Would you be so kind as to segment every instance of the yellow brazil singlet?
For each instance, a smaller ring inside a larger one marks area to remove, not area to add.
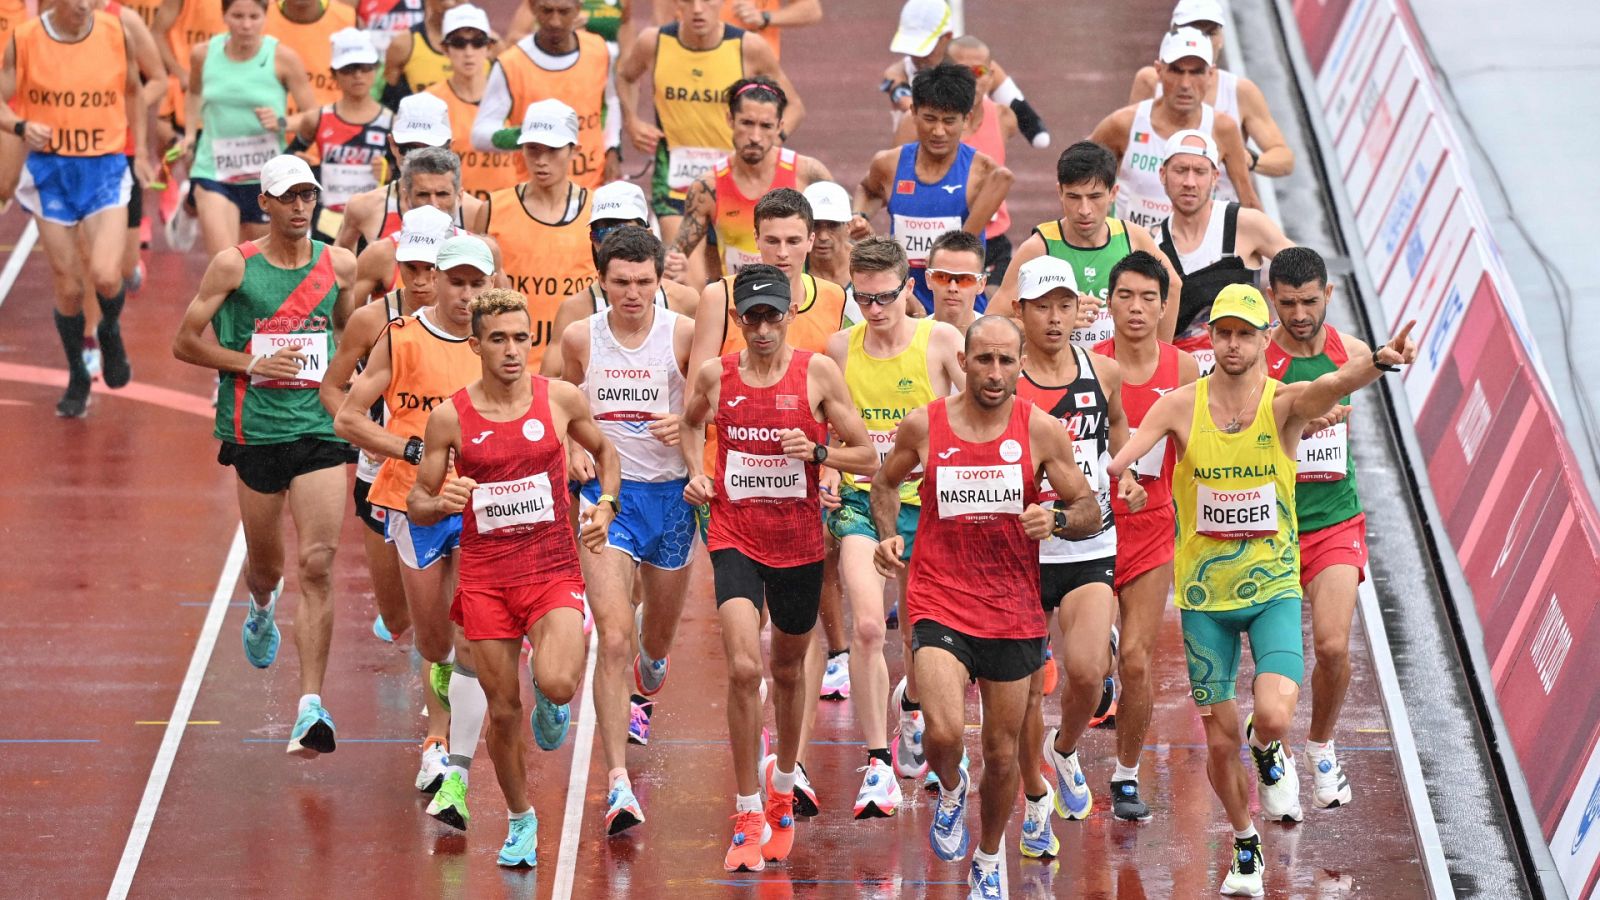
[[[931,318],[918,319],[912,341],[906,349],[893,357],[881,358],[872,356],[865,347],[868,324],[864,322],[851,327],[844,376],[852,399],[867,428],[869,437],[881,464],[893,447],[898,424],[913,410],[925,406],[937,397],[928,372],[927,351],[935,320]],[[900,493],[902,504],[920,505],[920,477],[902,482]],[[860,490],[869,490],[870,481],[847,473],[843,476],[845,484]],[[921,473],[920,464],[913,474]]]
[[[500,244],[504,269],[513,289],[525,295],[532,324],[532,344],[528,366],[537,368],[550,342],[554,316],[562,300],[585,289],[597,279],[588,227],[592,192],[571,183],[568,204],[560,221],[551,223],[533,218],[522,201],[526,185],[520,184],[490,194],[488,234]]]
[[[1175,601],[1181,609],[1216,612],[1240,609],[1283,598],[1301,597],[1298,534],[1295,504],[1296,458],[1284,452],[1272,408],[1278,382],[1265,377],[1253,422],[1234,435],[1226,433],[1214,423],[1208,407],[1209,376],[1196,381],[1194,410],[1189,441],[1173,472],[1172,490],[1177,507],[1178,533],[1175,561]]]
[[[391,378],[383,398],[388,417],[385,425],[390,432],[406,439],[423,436],[431,410],[448,402],[451,395],[482,376],[482,365],[464,337],[458,338],[446,332],[428,318],[430,311],[425,309],[414,315],[395,319],[388,326],[384,335],[389,341]],[[415,480],[417,467],[401,459],[385,459],[371,487],[368,500],[375,505],[399,511],[406,510],[406,497]]]
[[[681,200],[692,181],[711,169],[732,150],[731,130],[727,120],[726,89],[744,76],[742,30],[724,24],[722,38],[714,48],[691,51],[679,41],[679,24],[674,22],[660,28],[654,71],[654,100],[659,126],[664,134],[663,149],[658,151],[657,170],[665,173],[665,186],[671,198]]]
[[[283,13],[283,2],[270,3],[265,32],[296,51],[306,70],[313,93],[319,106],[336,102],[342,95],[331,70],[332,51],[331,36],[339,30],[355,27],[355,9],[346,3],[325,0],[322,12],[315,21],[307,23],[293,22]],[[298,111],[291,96],[288,106],[291,113]]]

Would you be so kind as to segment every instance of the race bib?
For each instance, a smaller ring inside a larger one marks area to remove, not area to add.
[[[1163,436],[1147,453],[1133,462],[1132,468],[1137,478],[1144,479],[1158,479],[1163,476],[1168,444],[1168,438]],[[1130,441],[1136,433],[1136,429],[1130,428]]]
[[[1323,482],[1344,480],[1347,472],[1348,446],[1347,423],[1341,422],[1301,440],[1297,453],[1297,482]]]
[[[336,210],[342,210],[352,196],[377,188],[378,184],[371,165],[324,162],[321,166],[322,203],[325,207]]]
[[[548,474],[542,472],[519,480],[479,484],[472,492],[472,509],[478,534],[509,533],[528,530],[537,524],[553,522],[552,493]]]
[[[1189,349],[1191,355],[1197,363],[1200,377],[1204,377],[1210,374],[1215,367],[1215,350],[1209,347]]]
[[[1094,345],[1110,339],[1114,336],[1114,326],[1108,307],[1103,301],[1096,301],[1101,304],[1093,323],[1087,327],[1075,328],[1071,335],[1071,342],[1089,349]]]
[[[938,237],[948,231],[962,228],[962,219],[956,216],[921,217],[892,214],[891,219],[891,234],[905,249],[908,259],[915,265],[924,266],[933,243]]]
[[[737,247],[727,246],[724,250],[724,258],[725,274],[732,275],[736,274],[746,266],[761,262],[760,253],[749,253]]]
[[[1278,512],[1275,483],[1269,482],[1255,487],[1236,489],[1214,490],[1203,484],[1196,484],[1197,515],[1196,532],[1215,539],[1234,540],[1275,536],[1278,530]]]
[[[256,333],[251,336],[250,349],[252,356],[271,356],[286,347],[297,347],[304,356],[302,367],[297,377],[282,379],[265,377],[259,374],[252,374],[251,383],[253,387],[276,389],[314,389],[320,386],[329,361],[329,335],[324,332],[271,334]]]
[[[1105,458],[1099,452],[1098,442],[1093,439],[1072,441],[1075,460],[1088,482],[1091,490],[1099,493],[1109,490],[1109,481]]]
[[[725,461],[723,487],[727,497],[734,502],[747,501],[805,499],[807,491],[804,461],[786,456],[752,455],[728,449]]]
[[[936,471],[936,489],[940,519],[962,519],[982,521],[1004,515],[1020,515],[1023,511],[1023,475],[1020,463],[990,466],[939,466]]]
[[[897,430],[881,431],[868,430],[868,435],[877,457],[878,465],[882,465],[895,445]],[[920,475],[924,469],[919,461],[908,477]]]
[[[240,137],[214,137],[211,144],[213,161],[217,180],[229,183],[241,183],[258,181],[262,167],[266,162],[281,153],[281,146],[278,135],[269,131]]]
[[[1147,229],[1167,219],[1171,213],[1170,201],[1164,196],[1158,198],[1137,196],[1128,191],[1119,196],[1117,203],[1117,217],[1125,219],[1131,224]]]
[[[602,421],[637,422],[654,420],[657,414],[666,415],[669,411],[668,371],[664,368],[603,368],[589,372],[589,377],[595,381],[591,388],[592,406],[595,419]]]
[[[729,151],[715,148],[693,147],[671,147],[669,151],[669,167],[667,179],[669,190],[683,192],[701,175],[711,170],[729,155]]]

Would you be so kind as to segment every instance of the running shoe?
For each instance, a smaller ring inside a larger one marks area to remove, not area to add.
[[[631,708],[628,735],[628,742],[640,746],[648,746],[650,734],[650,724],[653,711],[653,702],[645,699],[639,695],[631,695]]]
[[[1043,655],[1043,679],[1042,692],[1045,697],[1053,696],[1059,683],[1059,669],[1053,658],[1053,649],[1047,642]]]
[[[903,699],[909,685],[904,676],[897,684],[891,695],[891,706],[898,714],[898,725],[895,739],[891,747],[891,753],[894,770],[899,777],[918,778],[928,774],[928,765],[923,749],[924,718],[920,709],[908,711],[903,708]]]
[[[777,862],[785,860],[793,848],[795,835],[795,796],[792,791],[785,793],[769,793],[766,798],[764,814],[765,828],[762,834],[760,853],[764,861]]]
[[[834,701],[842,701],[850,698],[849,652],[845,651],[835,656],[828,658],[820,691],[820,699]]]
[[[458,830],[466,830],[470,819],[466,803],[467,783],[460,772],[452,771],[445,778],[435,793],[426,810],[428,815]]]
[[[188,202],[181,198],[164,224],[165,236],[169,248],[181,252],[188,252],[193,248],[199,236],[199,225],[195,212],[191,210]],[[190,190],[190,182],[186,179],[179,190],[179,198],[188,197]]]
[[[931,792],[938,790],[939,784],[938,776],[930,768],[924,777],[923,784],[924,789]],[[962,773],[968,773],[970,766],[970,757],[964,748],[963,753],[959,766]]]
[[[312,702],[299,714],[293,727],[286,751],[290,755],[306,759],[314,758],[321,754],[332,753],[336,748],[334,722],[319,702]]]
[[[1046,735],[1043,748],[1045,760],[1052,770],[1056,795],[1055,806],[1057,813],[1066,819],[1081,820],[1087,817],[1092,809],[1092,792],[1087,784],[1075,751],[1063,757],[1053,749],[1059,728],[1052,728]]]
[[[503,867],[537,866],[538,820],[531,807],[526,815],[510,820],[507,837],[497,857],[497,863]]]
[[[729,872],[745,871],[754,872],[762,871],[765,866],[761,845],[767,822],[764,811],[746,811],[736,813],[732,818],[735,823],[734,833],[724,861],[724,869]]]
[[[1263,882],[1264,860],[1261,858],[1260,835],[1253,835],[1246,839],[1235,839],[1233,846],[1232,862],[1219,891],[1220,895],[1231,896],[1259,897],[1264,895]]]
[[[438,791],[448,770],[447,761],[448,753],[445,739],[438,737],[428,737],[422,746],[421,761],[415,784],[418,791],[432,795]]]
[[[1272,821],[1299,822],[1304,816],[1298,797],[1298,780],[1293,755],[1287,752],[1280,741],[1273,741],[1264,749],[1258,749],[1250,742],[1253,735],[1253,713],[1246,721],[1246,738],[1254,762],[1259,784],[1258,793],[1263,816]]]
[[[1102,696],[1088,724],[1089,728],[1113,728],[1115,723],[1116,702],[1117,698],[1115,680],[1111,674],[1104,677]]]
[[[968,885],[969,889],[968,900],[1004,900],[1007,896],[1002,869],[1004,865],[987,866],[975,859],[970,864]]]
[[[608,809],[605,820],[608,835],[617,835],[636,825],[644,823],[645,818],[638,800],[626,781],[620,780],[613,784],[608,795]]]
[[[80,378],[76,372],[70,372],[66,389],[55,407],[56,416],[64,418],[82,418],[87,415],[91,397],[92,382],[86,374]]]
[[[91,381],[97,381],[101,379],[103,367],[103,356],[97,342],[91,346],[86,338],[84,348],[82,352],[82,359]]]
[[[449,687],[455,664],[447,662],[445,663],[431,663],[429,670],[429,685],[434,695],[446,711],[450,710]]]
[[[393,636],[386,625],[381,614],[375,617],[372,626],[372,632],[378,639],[387,643],[393,643]]]
[[[953,861],[967,855],[969,843],[964,817],[968,796],[969,780],[966,770],[962,770],[954,799],[948,799],[940,791],[929,833],[930,845],[937,856],[946,861]]]
[[[898,605],[890,607],[886,614],[885,621],[886,630],[896,630],[899,626],[899,622]]]
[[[638,641],[639,651],[633,663],[633,669],[637,690],[646,697],[654,696],[662,689],[668,673],[669,661],[667,657],[658,660],[648,658],[644,651],[642,632],[642,620],[643,610],[641,605],[636,611],[636,637]]]
[[[1051,812],[1054,802],[1054,791],[1047,786],[1046,795],[1037,801],[1025,798],[1025,809],[1019,845],[1022,856],[1033,859],[1053,858],[1059,855],[1060,847],[1059,839],[1053,833],[1050,820]]]
[[[534,689],[536,700],[535,710],[532,715],[532,727],[537,744],[542,750],[552,751],[560,747],[568,732],[570,721],[570,709],[568,704],[555,704],[549,700],[535,682]]]
[[[1316,808],[1322,809],[1348,806],[1353,800],[1350,784],[1341,767],[1330,742],[1327,747],[1327,752],[1319,756],[1307,751],[1307,758],[1313,778],[1313,801]]]
[[[902,800],[902,792],[892,768],[874,757],[867,765],[857,770],[866,773],[855,800],[854,815],[855,819],[885,818],[894,816]]]
[[[794,791],[795,799],[795,814],[802,818],[810,818],[819,815],[819,806],[816,792],[810,782],[803,764],[797,763],[795,775],[796,779]]]
[[[257,606],[253,599],[247,600],[247,612],[242,631],[242,644],[247,661],[256,668],[264,669],[270,666],[275,659],[281,640],[280,633],[274,619],[276,602],[284,586],[281,579],[273,590],[268,604],[264,607]]]
[[[1130,821],[1142,821],[1150,819],[1152,815],[1150,809],[1139,796],[1138,781],[1131,780],[1110,781],[1110,790],[1113,806],[1113,815],[1118,819]]]

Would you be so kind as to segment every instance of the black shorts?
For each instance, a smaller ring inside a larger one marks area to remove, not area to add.
[[[268,220],[266,212],[260,205],[259,198],[261,190],[259,183],[237,184],[201,178],[191,178],[191,200],[197,191],[203,190],[221,195],[230,201],[238,210],[241,224],[266,224]]]
[[[791,567],[775,568],[755,561],[736,549],[726,548],[710,552],[718,608],[731,599],[743,597],[750,600],[759,612],[765,602],[774,627],[786,634],[799,636],[810,633],[816,624],[820,602],[823,574],[823,561]]]
[[[374,507],[368,499],[372,483],[357,477],[354,481],[354,497],[356,517],[370,530],[381,537],[386,536],[386,518],[387,510],[382,507]]]
[[[1104,558],[1062,563],[1041,563],[1041,603],[1045,612],[1050,613],[1057,609],[1063,599],[1074,590],[1093,584],[1105,584],[1109,590],[1114,587],[1115,557]]]
[[[143,217],[144,188],[140,184],[134,169],[134,157],[128,157],[128,164],[130,173],[133,177],[127,208],[128,224],[129,229],[138,228]]]
[[[954,655],[967,669],[970,679],[997,682],[1009,682],[1028,678],[1043,665],[1044,638],[982,638],[966,635],[931,619],[921,619],[914,624],[912,639],[913,652],[924,647],[941,649]]]
[[[240,480],[251,490],[265,494],[276,494],[287,490],[294,478],[317,470],[344,465],[349,462],[349,444],[313,437],[304,437],[285,443],[258,445],[242,445],[222,441],[217,458],[219,464],[234,467]]]

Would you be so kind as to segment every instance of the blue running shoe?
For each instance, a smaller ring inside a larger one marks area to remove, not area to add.
[[[247,600],[247,612],[242,631],[242,644],[247,661],[256,668],[265,669],[273,663],[282,638],[274,619],[276,602],[284,586],[281,580],[272,592],[271,599],[266,607],[258,607],[253,599]]]
[[[1037,801],[1025,798],[1025,813],[1021,829],[1020,851],[1023,856],[1030,859],[1053,858],[1059,855],[1060,847],[1059,839],[1053,834],[1050,821],[1050,816],[1054,802],[1053,791],[1047,787],[1046,795]]]
[[[504,867],[537,866],[538,824],[537,818],[531,808],[527,815],[511,820],[509,824],[508,835],[497,857],[497,863]]]
[[[607,835],[617,835],[628,829],[645,821],[642,809],[630,785],[619,779],[612,787],[608,794],[608,810],[605,818]]]
[[[291,755],[306,759],[314,758],[320,754],[331,753],[336,749],[334,722],[320,703],[313,702],[298,716],[293,728],[286,752]]]
[[[532,729],[538,746],[544,751],[553,751],[561,746],[569,730],[570,718],[569,704],[556,705],[547,698],[535,683],[536,706],[532,716]]]
[[[387,643],[393,643],[393,637],[381,614],[375,617],[372,626],[372,632],[378,639]]]
[[[969,889],[968,900],[1004,900],[1006,893],[1000,865],[990,869],[974,859],[969,870]]]
[[[1053,749],[1058,730],[1053,728],[1047,734],[1044,741],[1044,755],[1052,770],[1055,782],[1053,786],[1056,794],[1055,807],[1058,814],[1067,819],[1081,820],[1087,817],[1092,809],[1092,792],[1087,783],[1076,755],[1076,751],[1063,757]]]
[[[969,779],[966,771],[962,769],[959,786],[954,800],[948,800],[940,792],[929,834],[930,844],[937,856],[947,862],[966,856],[968,849],[968,831],[964,821],[964,816],[968,793]]]

